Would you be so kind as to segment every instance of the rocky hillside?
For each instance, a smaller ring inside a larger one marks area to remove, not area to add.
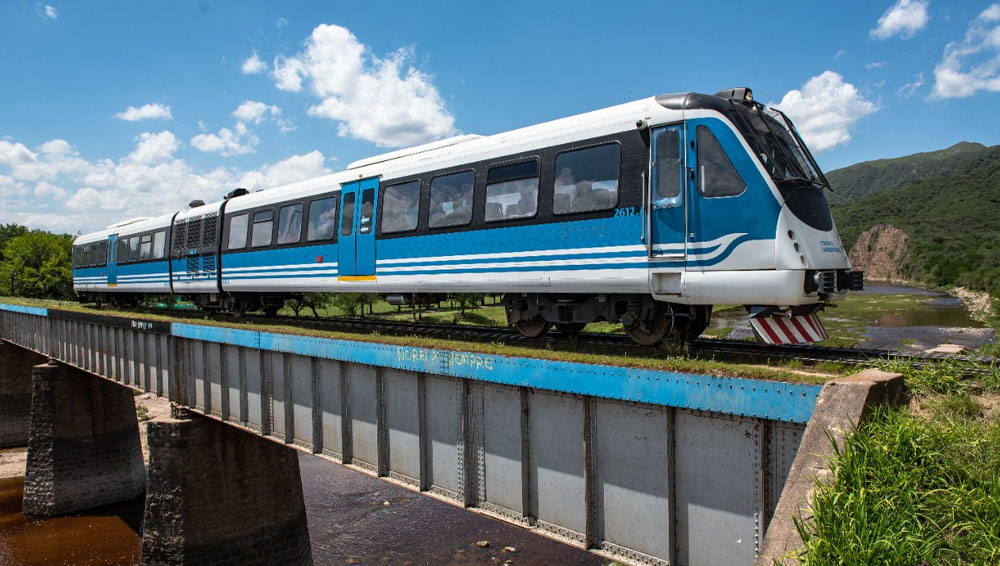
[[[933,286],[964,286],[972,290],[987,291],[995,297],[1000,297],[1000,146],[986,149],[976,160],[955,159],[966,166],[950,174],[906,184],[890,190],[861,197],[847,204],[833,205],[833,213],[845,247],[849,250],[853,262],[866,270],[871,278],[907,279]]]
[[[826,173],[834,193],[830,197],[831,203],[848,203],[867,195],[881,193],[917,182],[940,178],[971,171],[1000,157],[1000,146],[987,147],[977,143],[962,142],[943,150],[916,154],[898,158],[864,162]]]
[[[886,281],[905,281],[907,278],[901,266],[906,257],[907,245],[909,237],[906,233],[892,225],[877,224],[861,233],[848,256],[854,269],[864,270],[866,279]]]

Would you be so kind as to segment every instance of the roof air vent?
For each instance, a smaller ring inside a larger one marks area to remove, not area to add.
[[[192,200],[189,204],[189,208],[194,208],[206,205],[204,201],[199,199],[195,199],[197,200]]]

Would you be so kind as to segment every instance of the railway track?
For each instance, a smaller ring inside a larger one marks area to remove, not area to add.
[[[500,342],[541,347],[554,344],[567,345],[577,348],[614,348],[633,353],[649,352],[650,348],[634,344],[623,334],[582,333],[572,336],[554,330],[539,338],[526,338],[512,328],[455,325],[389,320],[374,318],[318,318],[281,316],[247,315],[241,320],[262,325],[286,324],[290,326],[320,330],[371,332],[406,336],[415,334],[426,337],[483,342]],[[842,348],[811,345],[768,346],[752,342],[717,339],[695,339],[691,345],[691,352],[703,356],[724,357],[734,361],[748,361],[796,360],[809,364],[828,362],[854,366],[862,366],[881,361],[894,361],[920,366],[950,362],[967,363],[966,373],[979,374],[995,370],[1000,363],[997,358],[962,355],[913,353],[879,349]],[[156,309],[141,309],[142,312],[161,314],[182,318],[206,318],[206,313]],[[213,319],[237,319],[234,315],[226,313],[207,315]]]

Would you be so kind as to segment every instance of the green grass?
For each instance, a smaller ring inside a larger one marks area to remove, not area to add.
[[[968,414],[969,401],[942,401],[938,410],[928,418],[917,417],[905,409],[881,410],[847,439],[843,450],[837,450],[832,462],[832,483],[818,483],[812,502],[813,520],[796,524],[804,542],[804,555],[799,558],[804,565],[883,565],[916,566],[923,564],[942,565],[984,565],[1000,563],[1000,423],[955,415]]]
[[[950,360],[918,367],[908,362],[885,361],[877,365],[884,371],[903,374],[908,390],[918,395],[940,394],[945,395],[974,392],[993,393],[1000,393],[1000,367],[972,362]],[[969,377],[973,370],[977,371],[974,377]]]

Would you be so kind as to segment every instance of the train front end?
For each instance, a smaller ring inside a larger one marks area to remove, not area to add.
[[[836,228],[825,193],[831,187],[791,122],[782,111],[755,103],[748,89],[733,89],[719,94],[728,97],[733,102],[730,116],[773,183],[773,189],[781,205],[775,233],[775,270],[780,271],[797,271],[802,273],[801,301],[796,306],[748,305],[750,323],[759,341],[769,344],[790,344],[815,342],[827,338],[827,334],[817,314],[824,307],[844,297],[848,291],[863,289],[863,273],[852,268]]]

